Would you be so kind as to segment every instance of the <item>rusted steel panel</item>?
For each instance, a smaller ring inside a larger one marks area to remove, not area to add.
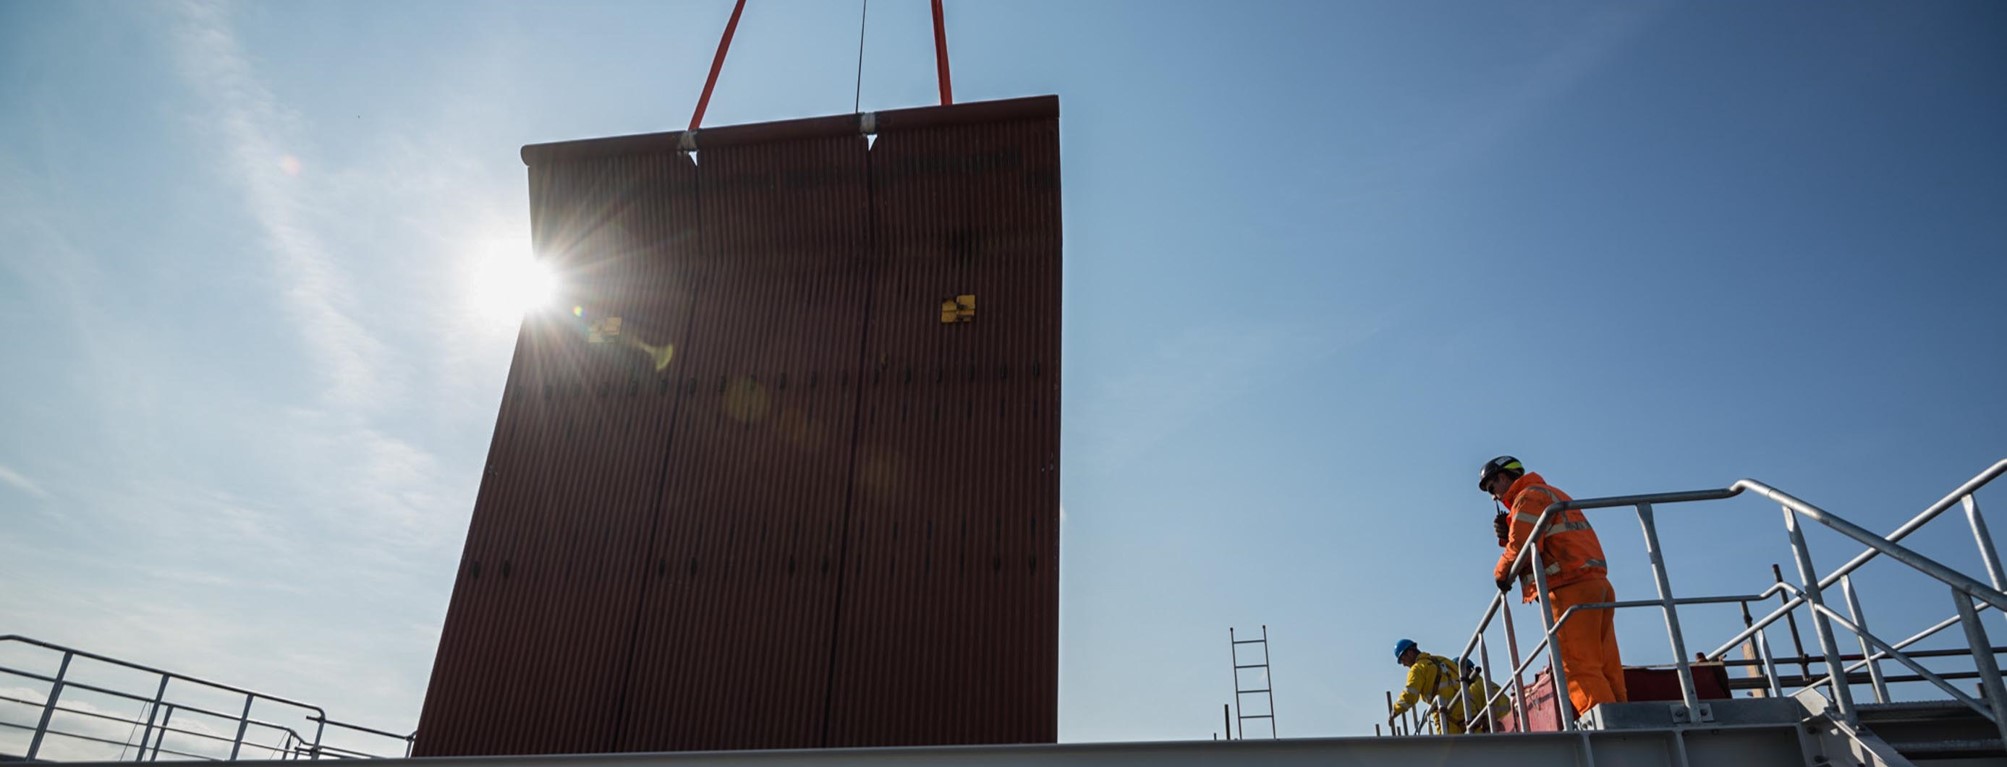
[[[880,113],[877,149],[867,152],[856,115],[526,147],[537,251],[564,272],[578,313],[527,320],[519,339],[420,725],[417,755],[634,751],[1052,741],[1055,732],[1057,657],[1059,262],[1057,102],[1050,97]],[[942,299],[973,295],[973,321],[943,324]],[[701,164],[675,150],[696,144]]]
[[[852,379],[865,314],[868,220],[864,137],[848,135],[702,149],[699,160],[705,259],[695,277],[692,331],[683,366],[683,413],[678,422],[661,499],[661,528],[653,547],[659,573],[648,581],[620,750],[685,750],[816,747],[822,744],[844,512],[852,454],[855,385]]]
[[[1058,579],[1060,290],[1061,256],[1056,99],[1009,103],[1015,113],[997,121],[993,104],[887,114],[872,155],[875,274],[865,357],[870,368],[860,415],[858,470],[832,701],[830,746],[1051,742],[1056,736]],[[940,304],[963,294],[976,297],[972,321],[943,324]],[[954,112],[991,111],[981,120]]]
[[[523,327],[421,720],[417,755],[591,752],[610,750],[617,727],[667,437],[675,401],[643,343],[675,344],[687,321],[688,302],[680,252],[696,247],[695,171],[686,157],[670,153],[532,168],[532,224],[538,252],[565,273],[578,313],[531,317]],[[619,335],[594,334],[612,317],[621,317]]]

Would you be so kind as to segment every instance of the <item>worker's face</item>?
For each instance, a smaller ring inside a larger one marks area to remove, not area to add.
[[[1404,667],[1410,666],[1418,659],[1419,651],[1415,648],[1411,648],[1398,657],[1398,663]]]
[[[1505,473],[1501,472],[1494,475],[1484,488],[1487,493],[1496,500],[1503,502],[1502,495],[1505,491],[1511,485]]]

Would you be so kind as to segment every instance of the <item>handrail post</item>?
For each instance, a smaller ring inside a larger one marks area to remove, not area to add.
[[[1987,635],[1972,604],[1971,596],[1954,587],[1952,592],[1981,680],[1985,701],[2003,741],[2007,742],[2007,709],[2007,686],[2003,686],[2000,670]]]
[[[139,747],[139,756],[143,756],[148,742],[151,738],[155,718],[160,714],[160,706],[164,698],[164,694],[171,677],[167,675],[162,673],[155,698],[152,700],[145,726],[142,732]]]
[[[1981,557],[1992,584],[1996,590],[2007,591],[2007,573],[2003,573],[2002,565],[1994,542],[1980,512],[1974,495],[1968,492],[1961,499],[1978,545]],[[2007,616],[2007,612],[2003,612],[2003,616]]]
[[[1801,673],[1801,678],[1810,679],[1811,673],[1808,659],[1809,655],[1804,648],[1802,637],[1795,615],[1795,605],[1790,594],[1779,591],[1780,609],[1784,611],[1784,616]],[[1771,566],[1774,582],[1781,585],[1785,582],[1781,574],[1781,568],[1775,562]]]
[[[1699,704],[1693,675],[1669,582],[1656,529],[1654,514],[1650,503],[1639,503],[1635,507],[1642,526],[1648,558],[1672,647],[1685,710],[1684,721],[1691,724],[1712,719],[1704,714]],[[1674,721],[1681,721],[1681,717],[1676,716]]]
[[[1856,636],[1857,640],[1867,667],[1876,703],[1888,703],[1889,699],[1885,679],[1880,669],[1876,654],[1865,636]],[[1855,589],[1852,585],[1851,575],[1841,577],[1840,584],[1849,614],[1849,619],[1860,628],[1861,635],[1867,633],[1869,629]],[[1841,676],[1845,677],[1845,669],[1841,670]]]
[[[1973,495],[1967,494],[1962,499],[1970,524],[1974,532],[1981,556],[1992,584],[1998,590],[2007,591],[2007,573],[2003,573],[2002,565],[1996,547]]]
[[[1540,530],[1535,530],[1536,537],[1529,541],[1530,563],[1536,580],[1536,597],[1539,605],[1550,664],[1550,674],[1555,686],[1557,708],[1560,718],[1560,726],[1563,731],[1572,730],[1575,713],[1568,693],[1565,670],[1562,663],[1562,656],[1558,648],[1559,643],[1546,576],[1538,547]]]
[[[1804,584],[1803,596],[1813,609],[1812,616],[1816,638],[1825,657],[1827,667],[1833,678],[1834,703],[1844,721],[1850,724],[1857,724],[1855,705],[1829,621],[1820,609],[1823,605],[1818,575],[1810,557],[1809,551],[1796,511],[1788,506],[1782,506],[1783,514],[1800,577]]]
[[[65,685],[67,671],[74,654],[65,650],[59,666],[58,672],[53,682],[38,724],[33,734],[25,756],[26,761],[35,761],[39,750],[58,704],[58,700]]]
[[[1464,720],[1463,715],[1467,708],[1465,701],[1467,694],[1467,689],[1458,684],[1458,692],[1452,696],[1447,705],[1436,707],[1440,714],[1439,719],[1446,721],[1456,721],[1461,726],[1467,727],[1468,722]],[[1448,730],[1446,725],[1443,730]]]
[[[161,733],[155,740],[153,753],[146,761],[157,761],[166,736],[170,732],[169,725],[176,707],[169,702],[166,706],[166,711],[161,720]]]
[[[1488,653],[1488,643],[1480,633],[1479,642],[1479,660],[1482,665],[1478,675],[1483,695],[1483,714],[1487,724],[1486,731],[1493,733],[1498,732],[1498,722],[1493,710],[1495,704],[1493,690],[1495,685],[1491,680],[1492,669]]]
[[[1401,734],[1399,725],[1397,721],[1393,699],[1391,691],[1385,691],[1384,693],[1386,700],[1386,712],[1389,716],[1388,722],[1390,736],[1398,736]],[[1230,725],[1227,733],[1230,740],[1232,732]]]
[[[1785,697],[1776,670],[1776,660],[1768,642],[1767,630],[1758,632],[1755,636],[1756,646],[1772,699]]]
[[[250,713],[255,699],[254,695],[247,694],[236,735],[233,741],[229,760],[234,762],[237,758],[240,750],[250,721]]]
[[[1499,596],[1500,606],[1499,618],[1504,628],[1511,670],[1511,683],[1516,727],[1522,732],[1527,731],[1527,712],[1525,708],[1525,691],[1520,669],[1523,662],[1516,642],[1516,634],[1510,609],[1511,597],[1502,592]]]

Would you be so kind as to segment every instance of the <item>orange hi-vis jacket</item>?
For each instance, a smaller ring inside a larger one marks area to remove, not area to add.
[[[1607,577],[1607,566],[1599,539],[1580,510],[1569,509],[1550,518],[1546,535],[1540,541],[1538,553],[1550,589],[1593,578]],[[1548,485],[1538,473],[1527,472],[1515,480],[1505,494],[1510,506],[1510,531],[1505,548],[1494,570],[1494,580],[1503,580],[1512,575],[1508,570],[1529,540],[1533,540],[1533,525],[1548,506],[1556,502],[1572,500],[1569,495]],[[1535,578],[1530,568],[1523,568],[1517,574],[1521,581],[1523,602],[1534,602],[1537,596]]]

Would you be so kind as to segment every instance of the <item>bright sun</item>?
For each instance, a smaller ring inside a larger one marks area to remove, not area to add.
[[[558,278],[547,264],[535,258],[518,242],[497,242],[486,248],[474,265],[469,293],[472,309],[484,319],[512,323],[524,315],[548,306],[557,295],[559,284]]]

